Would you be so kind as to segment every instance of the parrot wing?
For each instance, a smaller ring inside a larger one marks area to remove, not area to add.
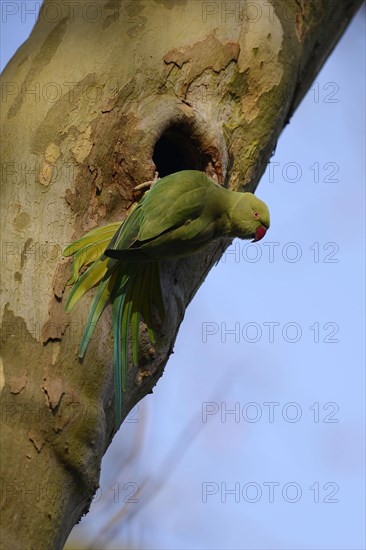
[[[162,179],[150,190],[142,204],[143,217],[141,227],[138,236],[138,241],[145,241],[156,237],[166,232],[184,225],[189,221],[197,219],[203,212],[206,202],[206,196],[212,184],[204,173],[196,171],[183,171]]]
[[[121,222],[115,222],[90,231],[81,238],[74,242],[64,249],[63,254],[65,256],[74,255],[73,263],[71,269],[71,276],[67,283],[68,285],[77,282],[79,278],[81,269],[85,266],[100,258],[111,239],[121,225]]]
[[[121,251],[136,248],[147,241],[155,239],[164,233],[168,233],[200,217],[205,207],[207,200],[207,195],[211,187],[217,185],[201,172],[195,171],[183,171],[168,176],[160,180],[148,191],[117,232],[107,247],[107,256],[110,250]]]

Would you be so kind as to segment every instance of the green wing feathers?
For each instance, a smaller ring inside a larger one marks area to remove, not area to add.
[[[155,338],[153,326],[153,306],[163,321],[165,313],[160,284],[159,262],[125,262],[105,257],[104,252],[113,237],[124,233],[120,222],[93,230],[67,247],[64,252],[65,256],[74,255],[70,278],[67,284],[74,284],[64,309],[69,313],[75,305],[92,287],[97,286],[79,348],[79,357],[83,358],[95,327],[106,306],[112,302],[112,316],[114,347],[114,374],[116,421],[117,427],[121,422],[121,410],[123,393],[126,388],[128,361],[129,340],[131,339],[132,357],[133,364],[137,366],[139,351],[139,328],[141,319],[145,322],[150,339],[154,344]]]
[[[74,286],[70,294],[65,307],[66,311],[70,312],[79,299],[90,289],[101,281],[108,270],[108,259],[103,259],[99,258],[89,267],[77,281]]]
[[[121,222],[117,222],[92,230],[85,235],[83,237],[72,243],[63,251],[63,256],[69,256],[74,255],[73,263],[71,269],[71,276],[67,283],[68,284],[74,284],[78,279],[81,269],[85,266],[93,262],[103,254],[108,244],[116,232],[121,227]]]

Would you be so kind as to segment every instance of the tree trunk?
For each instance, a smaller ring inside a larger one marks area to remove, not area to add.
[[[284,0],[262,1],[138,0],[134,1],[102,0],[96,3],[45,1],[32,34],[9,63],[2,76],[2,170],[3,268],[1,409],[2,413],[2,493],[3,547],[7,549],[62,548],[74,524],[87,512],[98,483],[101,459],[114,435],[113,351],[109,308],[98,324],[83,362],[78,361],[78,347],[92,296],[86,296],[70,316],[63,312],[71,263],[60,254],[65,245],[94,227],[123,218],[135,199],[134,186],[152,178],[156,169],[160,176],[183,169],[200,169],[235,190],[254,191],[282,130],[362,1],[358,0]],[[163,372],[186,308],[208,271],[228,244],[223,242],[187,259],[162,264],[163,289],[167,315],[154,350],[142,341],[142,357],[138,369],[130,365],[123,415],[151,390]]]

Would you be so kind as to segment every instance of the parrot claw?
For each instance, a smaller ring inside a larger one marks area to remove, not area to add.
[[[153,180],[144,182],[134,187],[133,191],[135,200],[139,200],[146,191],[150,190],[159,179],[159,176],[157,171],[155,171],[154,179]]]

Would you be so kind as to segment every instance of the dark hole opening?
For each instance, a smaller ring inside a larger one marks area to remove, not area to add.
[[[188,129],[180,125],[169,127],[156,143],[153,156],[153,160],[160,178],[175,172],[183,170],[197,170],[204,171],[209,161],[206,155],[203,155],[195,138],[190,135]]]

